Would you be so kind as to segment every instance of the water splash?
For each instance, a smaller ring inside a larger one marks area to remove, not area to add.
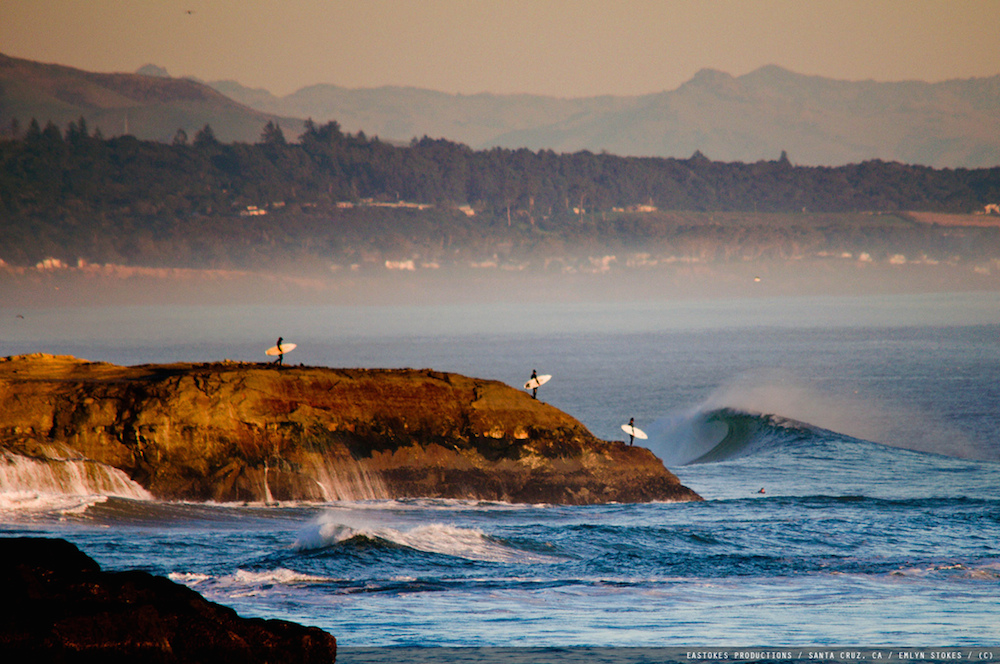
[[[381,500],[391,498],[379,473],[370,472],[354,459],[339,457],[335,460],[327,459],[314,467],[313,475],[325,502],[342,501]]]
[[[3,451],[0,455],[0,494],[24,506],[27,496],[114,496],[139,500],[153,500],[152,495],[120,470],[106,464],[83,458],[31,457]]]

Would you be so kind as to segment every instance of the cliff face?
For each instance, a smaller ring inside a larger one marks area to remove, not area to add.
[[[127,367],[38,354],[0,359],[0,445],[9,458],[28,458],[40,463],[100,463],[118,469],[158,498],[208,500],[316,500],[433,497],[581,504],[588,503],[701,499],[678,481],[649,450],[597,439],[574,418],[502,383],[427,370],[366,370],[232,363],[149,365]]]

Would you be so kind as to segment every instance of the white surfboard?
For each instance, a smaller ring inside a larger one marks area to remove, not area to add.
[[[264,353],[269,356],[276,356],[282,354],[287,353],[297,347],[297,345],[293,343],[282,343],[280,347],[276,345],[269,348]]]
[[[623,431],[637,439],[646,439],[648,438],[647,434],[640,429],[624,423],[621,427]]]
[[[552,376],[550,375],[542,375],[535,378],[531,379],[524,384],[524,389],[533,389],[538,387],[544,384],[550,380]]]

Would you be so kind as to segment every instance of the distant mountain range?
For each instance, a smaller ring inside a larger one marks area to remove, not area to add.
[[[123,133],[126,116],[130,132],[141,138],[169,141],[180,127],[190,134],[208,122],[219,140],[256,141],[267,120],[278,122],[291,140],[300,133],[304,117],[319,123],[336,120],[344,130],[406,143],[413,137],[446,138],[479,149],[497,146],[561,152],[602,151],[625,156],[690,157],[697,150],[713,160],[751,162],[776,159],[784,150],[793,163],[803,165],[838,165],[876,159],[940,167],[988,167],[1000,164],[1000,76],[940,82],[852,82],[797,74],[772,65],[738,77],[706,69],[675,90],[634,97],[607,96],[571,99],[532,95],[459,95],[405,87],[352,89],[331,85],[310,86],[283,97],[228,81],[200,82],[166,77],[166,71],[149,65],[136,74],[98,74],[0,56],[0,133],[14,116],[24,125],[32,117],[64,125],[82,115],[107,136]]]
[[[457,95],[412,88],[349,89],[331,85],[315,85],[281,98],[231,82],[214,82],[209,85],[245,105],[275,114],[338,121],[345,130],[398,139],[427,136],[460,141],[478,149],[496,146],[565,152],[585,150],[628,156],[690,157],[697,150],[714,160],[750,162],[777,158],[784,149],[793,163],[804,165],[839,165],[873,159],[946,167],[986,167],[1000,164],[1000,76],[942,82],[851,82],[798,74],[770,65],[740,77],[705,69],[676,90],[634,97],[607,96],[573,99],[526,95]]]

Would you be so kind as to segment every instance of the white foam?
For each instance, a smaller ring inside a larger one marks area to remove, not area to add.
[[[970,578],[991,581],[1000,579],[1000,562],[990,563],[977,566],[968,570],[968,575]]]
[[[495,543],[477,529],[461,528],[444,524],[432,524],[405,531],[386,529],[380,531],[379,536],[412,549],[480,561],[497,562],[552,562],[551,558],[531,554]]]
[[[992,562],[979,565],[970,566],[960,563],[933,565],[926,567],[918,567],[902,568],[891,573],[894,576],[925,578],[935,575],[940,572],[950,572],[955,574],[960,578],[993,581],[1000,579],[1000,562]]]
[[[287,585],[311,583],[322,583],[332,581],[329,577],[307,574],[284,568],[277,569],[260,572],[254,572],[240,569],[233,575],[225,580],[240,585],[257,586],[272,585]]]
[[[515,503],[500,501],[489,501],[466,499],[434,498],[405,498],[403,499],[384,499],[351,501],[345,500],[329,501],[329,509],[334,510],[364,510],[376,512],[381,511],[472,511],[476,512],[495,511],[518,511],[528,509],[544,509],[547,504],[537,503]]]
[[[34,491],[29,490],[19,491],[0,491],[0,513],[30,514],[44,513],[67,514],[81,513],[91,506],[106,501],[108,496],[96,495],[72,495]]]
[[[208,575],[200,573],[183,573],[173,572],[168,574],[168,578],[176,582],[189,586],[194,586],[212,579],[212,577]]]
[[[517,563],[552,563],[558,560],[554,557],[531,553],[504,545],[493,540],[478,529],[462,528],[446,524],[437,523],[424,525],[405,530],[386,526],[350,525],[344,523],[332,514],[328,514],[300,532],[293,547],[300,550],[309,550],[327,547],[360,536],[391,542],[414,550],[457,557],[475,561]]]
[[[277,588],[341,581],[333,578],[299,572],[285,568],[277,568],[272,570],[254,571],[239,569],[234,573],[217,577],[195,572],[172,572],[168,576],[171,580],[189,587],[198,587],[200,593],[222,593],[232,597],[251,597],[265,594]]]
[[[132,480],[122,471],[109,465],[82,458],[62,458],[56,457],[36,458],[3,451],[0,455],[0,495],[13,496],[6,499],[10,505],[20,502],[26,505],[23,496],[33,494],[43,498],[40,504],[50,500],[49,496],[115,496],[139,500],[152,500],[151,494]]]

